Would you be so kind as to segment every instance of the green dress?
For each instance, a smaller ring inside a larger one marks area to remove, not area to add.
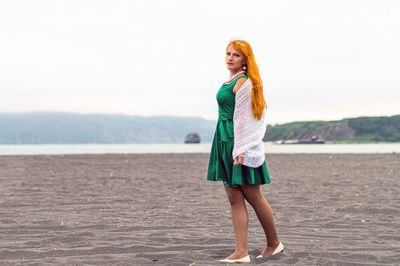
[[[232,82],[228,84],[223,84],[217,93],[216,98],[217,98],[219,115],[213,140],[210,154],[208,167],[207,180],[212,181],[224,181],[225,186],[230,187],[238,187],[241,185],[260,185],[270,183],[270,178],[265,161],[260,167],[256,168],[249,167],[242,165],[233,165],[232,151],[234,144],[233,117],[235,106],[235,95],[233,92],[233,88],[239,78],[249,78],[244,75],[238,77]]]

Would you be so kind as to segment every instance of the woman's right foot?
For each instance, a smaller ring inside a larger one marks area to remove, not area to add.
[[[231,263],[249,263],[250,261],[250,259],[249,255],[243,256],[238,257],[235,253],[230,256],[222,260],[220,260],[220,262]]]
[[[248,252],[234,252],[234,253],[227,257],[226,259],[232,260],[233,259],[238,259],[248,256]]]

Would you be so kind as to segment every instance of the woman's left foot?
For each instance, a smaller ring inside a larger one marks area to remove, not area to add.
[[[283,244],[280,242],[278,246],[274,248],[275,247],[271,247],[267,246],[264,250],[261,255],[257,256],[257,258],[259,258],[266,257],[270,255],[274,255],[278,253],[283,252],[284,248]]]

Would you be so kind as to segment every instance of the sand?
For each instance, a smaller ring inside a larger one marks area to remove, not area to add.
[[[0,156],[0,265],[218,265],[218,260],[230,255],[234,248],[234,241],[229,206],[222,183],[206,181],[208,154],[109,154],[98,155],[4,156]],[[252,264],[287,265],[395,265],[400,262],[400,154],[271,154],[266,157],[272,183],[262,186],[262,191],[273,209],[279,237],[286,248],[284,252],[266,259],[255,260],[265,246],[265,237],[253,210],[249,206],[249,248]]]

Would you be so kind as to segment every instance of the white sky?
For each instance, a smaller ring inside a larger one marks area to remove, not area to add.
[[[86,113],[119,113],[137,115],[163,115],[200,116],[210,119],[217,119],[216,92],[229,75],[224,62],[225,48],[230,37],[238,35],[246,38],[252,46],[264,84],[264,91],[268,106],[267,121],[271,124],[303,120],[326,120],[365,115],[391,115],[400,113],[400,0],[339,0],[211,1],[206,0],[198,1],[123,1],[77,0],[21,1],[15,0],[0,2],[0,112],[45,111],[66,111]]]

